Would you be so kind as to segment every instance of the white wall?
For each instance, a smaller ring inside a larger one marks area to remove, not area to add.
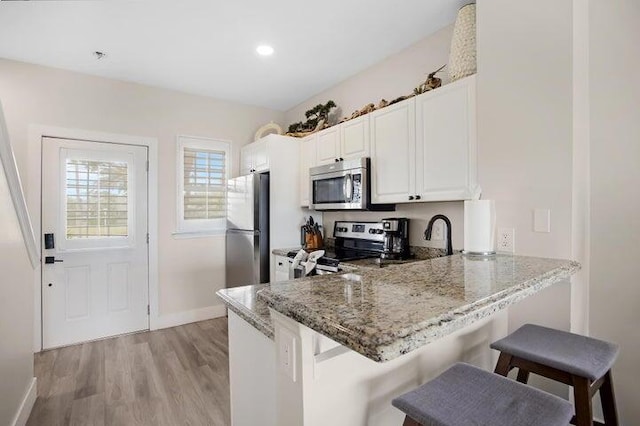
[[[614,370],[614,385],[622,424],[631,425],[640,422],[640,406],[638,402],[638,362],[640,358],[640,212],[640,82],[637,75],[640,64],[640,51],[638,45],[640,38],[640,3],[634,0],[605,1],[589,0],[590,75],[591,195],[591,231],[590,330],[592,335],[621,344],[621,353]]]
[[[29,156],[35,149],[29,145],[28,136],[29,126],[34,124],[158,138],[159,142],[159,311],[161,316],[179,314],[213,306],[222,306],[214,292],[225,285],[224,237],[217,237],[177,240],[172,235],[176,226],[176,152],[175,137],[179,134],[227,139],[233,142],[234,174],[238,169],[239,147],[251,141],[257,128],[270,121],[283,122],[281,112],[180,93],[172,91],[7,60],[0,59],[0,98],[4,104],[8,129],[16,154],[18,166],[25,182],[40,174]],[[39,210],[30,205],[35,228],[39,227]],[[39,193],[40,189],[26,186],[28,200],[33,192]]]
[[[325,103],[330,99],[334,100],[339,108],[333,112],[337,117],[350,116],[354,110],[358,110],[370,103],[377,104],[383,98],[389,101],[403,95],[411,94],[414,88],[423,83],[429,73],[436,70],[448,62],[453,26],[449,25],[402,51],[388,58],[328,89],[312,97],[286,112],[285,117],[286,126],[292,123],[305,120],[305,111],[319,103]],[[449,81],[446,69],[437,76],[443,79],[443,85]]]
[[[516,254],[565,258],[571,258],[572,170],[572,89],[572,3],[552,0],[526,2],[506,0],[477,0],[478,41],[478,105],[479,181],[483,190],[483,197],[496,200],[497,227],[515,228]],[[527,321],[566,330],[570,330],[571,286],[567,283],[552,287],[510,309],[509,326],[511,331]],[[533,233],[533,208],[547,208],[551,210],[551,233]],[[565,386],[546,383],[545,388],[560,395],[567,395]]]
[[[33,380],[33,353],[32,349],[33,333],[33,270],[26,250],[18,221],[10,195],[6,178],[0,164],[0,270],[3,274],[0,283],[0,424],[5,425],[11,424]]]

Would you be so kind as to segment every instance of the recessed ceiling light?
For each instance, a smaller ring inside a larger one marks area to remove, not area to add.
[[[259,45],[256,49],[256,51],[259,55],[264,56],[269,56],[273,54],[274,53],[274,49],[272,46],[268,45]]]

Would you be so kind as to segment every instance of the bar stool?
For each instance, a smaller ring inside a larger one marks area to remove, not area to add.
[[[506,377],[512,368],[519,368],[517,380],[522,383],[528,383],[529,373],[534,373],[569,385],[574,387],[575,415],[572,419],[572,423],[578,426],[588,426],[593,425],[592,398],[599,389],[606,426],[618,425],[618,421],[612,380],[611,369],[619,352],[618,346],[607,342],[576,334],[530,324],[526,324],[508,336],[491,344],[491,348],[501,352],[494,372]]]
[[[393,400],[392,404],[406,414],[404,426],[564,426],[568,426],[573,410],[571,404],[567,401],[542,391],[464,363],[457,363],[433,380]]]

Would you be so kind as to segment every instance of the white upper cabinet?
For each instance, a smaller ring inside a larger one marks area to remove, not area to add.
[[[242,175],[269,170],[269,159],[267,141],[263,139],[247,145],[241,148],[240,173]]]
[[[317,133],[317,156],[315,165],[322,165],[332,163],[340,159],[340,135],[339,126],[335,126]]]
[[[370,156],[370,148],[369,135],[370,135],[369,122],[370,118],[368,114],[346,122],[339,125],[341,146],[339,158],[346,159],[366,157]]]
[[[300,173],[300,206],[309,207],[310,182],[309,168],[317,164],[316,156],[317,158],[317,133],[304,138],[300,140],[301,146]]]
[[[458,200],[473,198],[477,190],[476,173],[475,76],[442,87],[438,89],[416,97],[416,184],[415,193],[424,201],[435,201]]]
[[[371,189],[372,203],[386,203],[407,202],[415,190],[415,98],[407,100],[373,112],[369,114],[371,137]]]
[[[397,203],[475,199],[480,195],[480,189],[477,183],[477,160],[475,94],[475,76],[471,76],[413,98],[376,111],[370,114],[372,172],[372,203]]]

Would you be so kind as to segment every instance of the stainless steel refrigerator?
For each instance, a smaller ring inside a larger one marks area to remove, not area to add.
[[[226,258],[226,279],[227,287],[235,287],[269,282],[270,275],[269,230],[269,173],[257,173],[249,175],[242,176],[228,180],[227,194],[228,198],[227,203]]]

